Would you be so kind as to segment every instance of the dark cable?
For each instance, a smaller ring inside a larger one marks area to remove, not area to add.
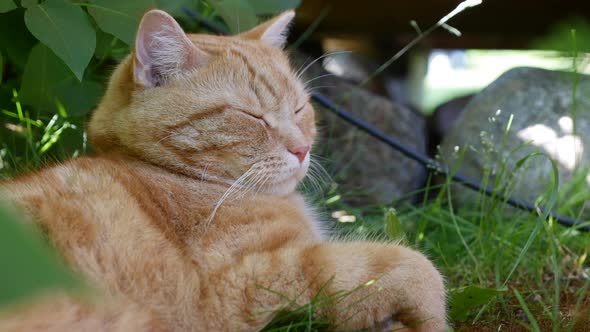
[[[431,173],[438,173],[445,176],[450,176],[453,181],[473,190],[484,194],[489,197],[494,197],[500,199],[510,205],[517,208],[542,215],[545,209],[536,206],[530,202],[518,199],[512,196],[505,197],[489,187],[484,188],[480,183],[469,178],[459,173],[454,173],[447,167],[440,164],[432,159],[404,144],[399,141],[344,110],[327,97],[318,93],[312,93],[312,99],[323,107],[334,113],[342,119],[401,153],[407,157],[421,164]],[[560,224],[569,227],[573,227],[586,232],[590,231],[590,225],[585,225],[582,221],[566,216],[561,215],[551,210],[549,215]],[[182,7],[185,13],[201,23],[205,27],[209,30],[219,34],[227,34],[226,30],[202,17],[198,12],[186,7]]]
[[[197,11],[183,5],[182,9],[187,15],[194,19],[205,28],[210,31],[220,35],[228,35],[229,31],[223,26],[206,18]]]
[[[429,171],[439,173],[445,176],[450,176],[452,180],[460,184],[475,191],[481,192],[490,197],[497,197],[514,207],[532,212],[537,212],[541,214],[545,211],[529,202],[518,199],[511,196],[507,197],[500,195],[491,188],[483,188],[481,184],[458,173],[453,173],[445,166],[405,145],[399,141],[351,114],[334,104],[330,99],[323,95],[315,92],[312,96],[313,100],[346,121],[396,150],[426,167]],[[582,226],[583,222],[577,220],[569,217],[560,215],[552,211],[550,215],[561,224],[570,227],[577,227],[581,230],[590,231],[590,225]]]

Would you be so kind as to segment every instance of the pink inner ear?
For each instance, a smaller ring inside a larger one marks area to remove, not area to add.
[[[136,41],[134,63],[134,71],[135,81],[143,85],[150,86],[155,86],[157,82],[153,82],[151,72],[149,55],[146,49],[145,44],[146,44],[145,37],[147,33],[142,29],[140,28]]]
[[[183,70],[189,70],[198,66],[205,64],[207,60],[207,55],[195,47],[178,24],[171,16],[164,12],[159,10],[151,10],[145,14],[140,24],[135,46],[134,73],[136,82],[142,85],[152,87],[161,84],[163,80],[173,76],[181,74]]]
[[[294,11],[289,11],[282,14],[272,21],[272,23],[264,32],[261,37],[261,40],[274,47],[282,48],[286,42],[288,33],[289,27],[295,15]]]

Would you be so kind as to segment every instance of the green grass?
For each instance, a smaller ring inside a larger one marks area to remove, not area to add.
[[[513,168],[509,167],[509,158],[515,159],[513,153],[498,162],[480,155],[488,164],[481,183],[493,188],[497,196],[491,197],[471,192],[471,196],[476,197],[471,204],[456,205],[454,198],[459,186],[448,179],[428,180],[429,185],[423,190],[425,199],[418,207],[401,200],[388,205],[356,208],[345,205],[346,195],[333,189],[324,200],[324,207],[329,211],[343,211],[356,217],[357,222],[339,225],[341,232],[358,237],[378,238],[392,236],[403,239],[403,243],[425,252],[435,263],[446,277],[449,294],[451,324],[457,330],[495,330],[502,329],[530,331],[590,331],[590,294],[588,290],[590,283],[590,235],[575,229],[563,227],[547,216],[553,211],[581,219],[589,213],[587,204],[590,200],[590,189],[587,183],[588,169],[578,169],[570,181],[560,184],[554,163],[552,186],[537,199],[536,203],[547,210],[542,214],[533,214],[509,207],[501,195],[511,195],[521,183],[516,176],[521,171],[526,172],[532,159],[549,157],[538,152],[520,159]],[[454,170],[459,168],[465,148],[456,155],[442,158],[455,161]],[[509,124],[497,152],[500,156],[510,130]],[[491,176],[491,169],[495,169],[495,176]],[[392,217],[392,208],[398,209]]]
[[[344,223],[328,217],[328,222],[340,235],[374,239],[401,238],[403,243],[426,253],[435,263],[446,278],[450,304],[451,324],[455,330],[469,331],[475,328],[496,330],[500,327],[534,331],[581,331],[589,325],[590,309],[590,270],[589,266],[590,236],[577,230],[563,227],[550,219],[510,208],[498,197],[480,196],[471,206],[457,206],[452,203],[455,185],[445,178],[436,185],[429,185],[423,192],[431,197],[419,205],[411,205],[402,200],[386,205],[365,206],[361,208],[348,206],[344,203],[346,196],[360,193],[340,193],[336,185],[324,186],[327,190],[316,198],[328,216],[334,211],[345,211],[356,218],[356,222]],[[0,178],[10,177],[42,166],[49,161],[62,158],[68,150],[72,157],[84,151],[85,145],[83,131],[70,125],[65,110],[57,108],[55,115],[42,120],[32,119],[15,98],[14,109],[1,111],[0,117],[6,133],[1,144]],[[547,192],[539,201],[540,206],[552,206],[560,212],[573,216],[581,216],[590,196],[586,178],[589,170],[580,170],[571,181]],[[326,299],[314,299],[311,304],[280,314],[266,331],[328,331],[327,324],[313,318],[313,308],[323,303]],[[491,180],[484,177],[483,182],[493,185],[500,193],[511,193],[514,188],[506,185],[514,171],[500,164],[500,179]],[[63,140],[65,131],[71,131],[79,141]],[[6,124],[16,130],[6,132]],[[526,161],[516,166],[526,168]]]
[[[10,103],[12,107],[0,108],[0,179],[10,177],[36,169],[53,162],[77,156],[86,152],[87,145],[83,122],[84,118],[71,118],[61,103],[56,102],[55,114],[32,115],[21,103],[17,92],[14,88],[11,93]]]
[[[446,181],[439,189],[429,189],[439,191],[438,197],[419,206],[415,206],[399,202],[393,205],[397,210],[396,234],[402,234],[403,242],[426,253],[445,275],[450,296],[451,322],[457,329],[473,330],[474,326],[485,326],[495,331],[501,324],[505,327],[519,327],[523,330],[535,330],[536,324],[541,324],[543,330],[566,331],[572,329],[578,318],[575,313],[590,306],[590,295],[587,291],[590,280],[588,257],[590,249],[590,236],[577,230],[563,227],[552,220],[545,222],[545,217],[514,210],[497,198],[481,196],[476,205],[456,207],[452,204],[453,185]],[[373,238],[377,235],[387,236],[386,225],[391,224],[391,211],[385,206],[368,210],[348,207],[343,204],[334,203],[326,205],[330,211],[345,210],[350,214],[357,216],[357,222],[340,226],[342,232]],[[565,186],[566,191],[573,192],[585,186],[585,177],[579,176]],[[472,292],[471,303],[467,303],[461,293],[467,289]],[[563,196],[560,203],[568,208],[575,205]]]

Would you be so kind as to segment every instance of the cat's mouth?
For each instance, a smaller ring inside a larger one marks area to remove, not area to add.
[[[302,162],[293,162],[287,158],[286,160],[268,159],[254,163],[248,170],[229,185],[237,190],[242,190],[283,196],[292,193],[295,189],[300,181],[302,181],[306,174],[309,166],[309,157]]]

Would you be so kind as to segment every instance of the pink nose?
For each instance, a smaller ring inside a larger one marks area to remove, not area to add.
[[[306,156],[310,149],[310,148],[309,144],[308,146],[301,146],[294,149],[290,149],[289,152],[290,152],[296,156],[300,162],[301,163],[303,162]]]

